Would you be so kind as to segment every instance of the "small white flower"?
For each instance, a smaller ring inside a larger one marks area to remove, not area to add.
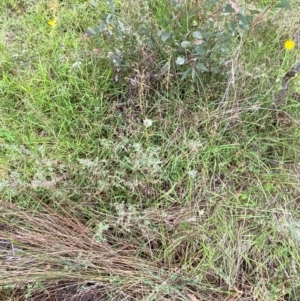
[[[143,123],[146,128],[151,127],[153,122],[152,121],[151,119],[145,119],[143,122]]]
[[[198,212],[199,216],[200,216],[204,215],[205,211],[203,210],[199,210]]]
[[[187,174],[191,177],[189,178],[193,178],[192,179],[196,178],[197,172],[196,170],[191,170],[187,172],[189,173]]]

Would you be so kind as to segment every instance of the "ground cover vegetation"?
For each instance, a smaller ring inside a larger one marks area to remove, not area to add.
[[[83,1],[2,0],[0,13],[0,300],[150,300],[184,300],[188,301],[217,300],[300,300],[300,231],[299,194],[300,181],[299,76],[294,72],[288,83],[285,99],[276,104],[277,94],[282,88],[282,79],[299,60],[300,26],[300,5],[298,0],[177,1],[173,0]]]

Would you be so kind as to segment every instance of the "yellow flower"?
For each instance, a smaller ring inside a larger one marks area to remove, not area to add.
[[[292,40],[287,40],[284,45],[285,49],[288,50],[292,50],[295,46],[295,42]]]
[[[51,26],[54,27],[56,25],[57,21],[56,19],[52,19],[54,20],[51,20],[47,23]]]

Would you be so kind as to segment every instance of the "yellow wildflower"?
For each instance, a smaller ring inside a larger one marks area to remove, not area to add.
[[[57,21],[56,19],[52,19],[54,20],[51,20],[47,23],[51,26],[54,27],[56,25]]]
[[[284,45],[285,49],[288,50],[292,50],[295,46],[295,42],[292,40],[287,40]]]

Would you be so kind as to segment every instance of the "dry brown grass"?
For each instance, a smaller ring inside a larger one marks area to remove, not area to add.
[[[8,285],[15,285],[13,296],[24,296],[20,300],[28,293],[28,286],[37,286],[31,294],[31,300],[153,300],[159,296],[160,300],[185,300],[190,293],[187,285],[191,280],[187,279],[182,272],[171,267],[171,263],[156,262],[157,256],[161,251],[161,234],[148,233],[134,223],[126,223],[126,229],[134,229],[137,240],[125,238],[124,223],[120,227],[120,231],[117,238],[109,228],[105,234],[107,241],[97,242],[94,232],[81,221],[60,208],[61,214],[46,206],[41,206],[39,211],[25,211],[2,200],[1,205],[1,225],[0,236],[2,243],[2,259],[0,284],[4,292],[4,287]],[[193,216],[189,213],[191,208],[186,208],[172,215],[155,210],[144,212],[144,217],[156,227],[159,223],[170,232],[170,238],[180,222],[187,220],[190,224],[199,220],[197,213]],[[175,289],[175,284],[186,288],[186,292]],[[110,223],[117,223],[117,219],[112,217]],[[183,241],[179,241],[176,247],[172,252],[180,246]],[[103,219],[104,215],[99,214],[99,220]]]

